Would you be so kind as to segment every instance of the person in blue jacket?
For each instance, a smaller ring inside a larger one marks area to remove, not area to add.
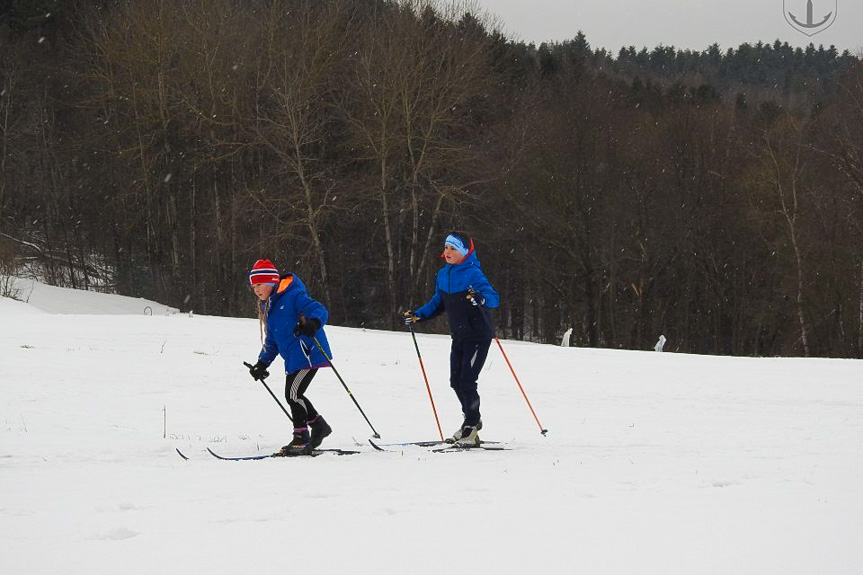
[[[325,306],[310,297],[305,286],[298,276],[291,273],[281,276],[271,261],[264,259],[256,262],[249,274],[249,281],[258,300],[259,317],[263,331],[263,345],[256,364],[250,368],[250,373],[254,379],[263,379],[269,375],[267,369],[279,354],[284,360],[286,376],[285,396],[290,407],[294,429],[292,441],[280,451],[280,455],[307,455],[333,431],[306,396],[306,392],[318,369],[330,365],[329,360],[332,356],[323,327],[327,323],[328,312]],[[317,347],[316,338],[326,355]]]
[[[450,361],[450,384],[460,402],[464,418],[463,424],[454,434],[451,441],[464,445],[479,444],[478,432],[482,427],[477,380],[484,364],[494,333],[492,309],[499,307],[499,297],[482,271],[472,239],[463,232],[453,232],[446,236],[442,257],[447,263],[436,275],[435,292],[430,301],[417,310],[404,312],[405,324],[431,319],[444,312],[447,316],[452,338]]]

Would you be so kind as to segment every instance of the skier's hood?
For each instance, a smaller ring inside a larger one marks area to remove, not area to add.
[[[272,298],[278,298],[289,291],[296,290],[306,291],[307,288],[299,277],[292,273],[288,273],[280,277],[280,279],[273,293]]]
[[[457,268],[461,266],[474,266],[481,269],[481,265],[474,248],[473,242],[471,242],[470,250],[468,254],[462,261],[457,264],[453,264],[447,263],[444,265],[447,267]]]

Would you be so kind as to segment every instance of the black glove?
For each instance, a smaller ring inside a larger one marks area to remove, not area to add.
[[[294,329],[294,336],[303,335],[309,337],[313,337],[321,326],[320,321],[314,318],[311,318],[297,323]]]
[[[267,369],[268,366],[259,360],[253,367],[247,363],[245,365],[249,367],[249,371],[251,376],[256,380],[263,380],[270,375]]]
[[[420,321],[421,317],[420,319],[413,310],[410,310],[403,312],[402,317],[403,315],[405,325],[409,326]]]
[[[468,288],[468,293],[466,297],[471,303],[474,306],[485,305],[485,298],[478,292],[470,286]]]

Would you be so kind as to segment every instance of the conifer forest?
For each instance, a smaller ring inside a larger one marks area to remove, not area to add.
[[[257,258],[271,258],[282,272],[297,272],[337,325],[399,329],[399,311],[416,308],[431,297],[445,233],[455,228],[471,234],[484,271],[502,297],[495,318],[498,336],[555,344],[571,328],[571,345],[649,350],[663,333],[668,351],[725,355],[863,357],[863,66],[859,55],[813,44],[799,49],[777,41],[691,51],[665,47],[594,49],[574,21],[571,41],[533,45],[506,38],[490,19],[464,5],[420,0],[0,0],[0,276],[32,274],[53,285],[146,297],[193,313],[249,317],[256,313],[246,274]],[[447,322],[437,321],[418,329],[444,333]]]

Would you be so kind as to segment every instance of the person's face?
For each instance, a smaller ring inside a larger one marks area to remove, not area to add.
[[[443,254],[446,261],[449,264],[455,265],[461,263],[465,258],[461,255],[459,251],[447,244],[445,245]]]
[[[261,283],[257,284],[253,284],[252,288],[256,296],[262,301],[267,300],[272,293],[274,288],[273,284],[265,283]]]

